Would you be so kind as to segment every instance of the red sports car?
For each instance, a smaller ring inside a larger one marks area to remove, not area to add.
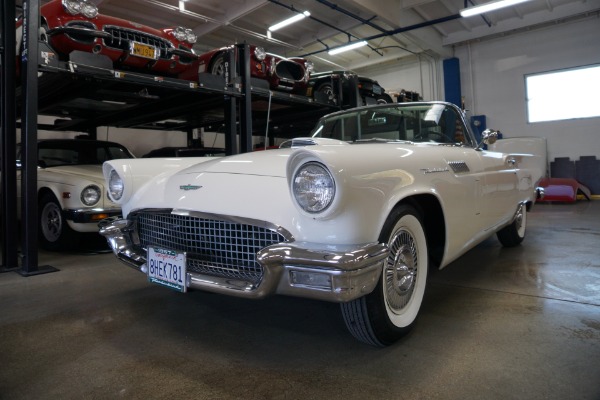
[[[191,30],[180,27],[159,29],[153,28],[122,19],[100,14],[96,5],[86,0],[52,0],[40,7],[41,20],[40,29],[40,39],[47,42],[61,60],[68,60],[69,54],[77,50],[107,56],[113,63],[114,68],[142,72],[197,81],[197,67],[198,57],[191,48],[197,37]],[[17,55],[20,55],[22,36],[22,18],[17,23]],[[20,56],[16,62],[20,64]]]
[[[310,75],[313,69],[313,63],[302,58],[285,58],[280,56],[265,52],[264,48],[258,46],[250,45],[250,72],[252,77],[267,80],[271,89],[290,91],[296,93],[304,93],[306,89]],[[225,73],[225,61],[227,52],[233,47],[223,47],[225,48],[216,49],[199,56],[199,73],[206,72],[223,76]]]

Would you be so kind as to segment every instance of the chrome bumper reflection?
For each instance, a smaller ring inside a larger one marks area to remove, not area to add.
[[[330,250],[313,248],[308,244],[294,242],[277,244],[265,248],[258,252],[257,260],[264,269],[263,279],[258,283],[237,279],[206,275],[187,271],[187,287],[194,289],[198,289],[246,298],[261,298],[273,294],[278,294],[337,302],[346,302],[363,296],[369,293],[375,288],[382,270],[383,264],[388,255],[387,245],[376,243],[350,248]],[[135,250],[131,238],[134,232],[129,221],[121,219],[104,221],[100,226],[100,234],[105,236],[114,253],[121,261],[143,273],[147,273],[146,254]]]

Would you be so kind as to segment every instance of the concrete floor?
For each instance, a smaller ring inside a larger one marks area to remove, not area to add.
[[[528,236],[521,247],[504,250],[493,237],[446,268],[431,275],[420,320],[413,332],[391,348],[377,349],[358,343],[346,331],[337,305],[287,297],[274,297],[260,301],[250,301],[199,292],[180,294],[147,283],[141,274],[119,263],[111,253],[40,254],[40,263],[58,267],[61,272],[25,278],[14,272],[0,274],[0,399],[367,399],[600,399],[600,201],[582,202],[572,205],[538,205],[529,216]]]

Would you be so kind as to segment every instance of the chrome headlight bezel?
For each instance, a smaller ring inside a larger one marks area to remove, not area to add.
[[[62,0],[62,4],[64,9],[70,14],[73,15],[78,15],[81,11],[81,1],[77,0]]]
[[[305,64],[305,70],[309,73],[313,72],[314,70],[314,63],[311,61],[306,61]]]
[[[123,196],[125,187],[124,186],[124,180],[120,175],[115,169],[111,169],[108,176],[108,191],[110,198],[114,201],[119,201]]]
[[[87,18],[94,19],[98,14],[98,7],[93,3],[91,3],[86,0],[62,0],[62,4],[65,11],[72,15],[77,15],[81,14]]]
[[[197,35],[191,30],[193,29],[185,29],[186,37],[185,41],[191,44],[193,44],[197,42]]]
[[[319,162],[313,161],[308,161],[297,168],[294,174],[291,187],[293,197],[299,207],[305,212],[312,215],[325,212],[331,205],[334,201],[336,193],[336,186],[334,177],[326,166]]]
[[[85,1],[81,3],[81,14],[90,19],[95,18],[98,14],[98,9],[96,5],[95,4]]]
[[[176,27],[173,31],[173,34],[176,39],[181,42],[184,42],[186,39],[186,32],[185,28],[178,26],[180,27]]]
[[[88,185],[81,191],[80,198],[81,202],[88,207],[96,205],[100,201],[101,197],[101,190],[99,186],[95,185]]]
[[[257,60],[262,62],[266,57],[266,52],[264,48],[259,46],[256,46],[254,50],[254,55]]]

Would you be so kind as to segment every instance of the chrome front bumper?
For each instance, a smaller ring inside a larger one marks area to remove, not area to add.
[[[187,272],[186,285],[189,288],[248,298],[262,298],[272,294],[280,294],[336,302],[347,302],[363,296],[371,292],[377,284],[385,261],[388,256],[388,247],[384,244],[376,243],[350,248],[332,250],[315,248],[311,245],[293,242],[271,245],[258,252],[257,261],[263,268],[263,276],[259,283],[242,280]],[[115,255],[123,262],[147,275],[146,254],[135,250],[130,237],[132,232],[129,221],[121,219],[104,221],[100,226],[100,234],[105,236]]]

